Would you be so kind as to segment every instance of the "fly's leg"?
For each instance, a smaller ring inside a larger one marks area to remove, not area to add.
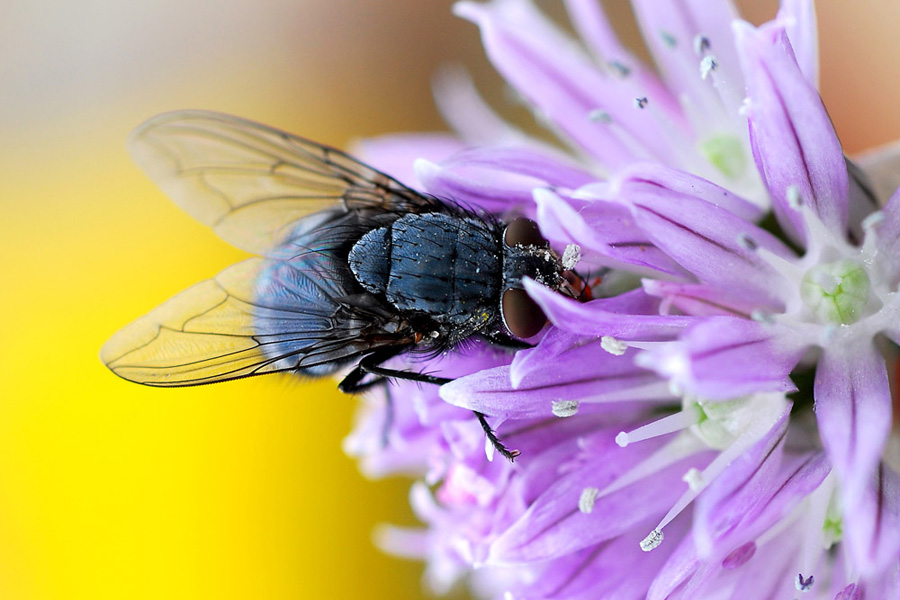
[[[520,454],[518,450],[508,450],[499,439],[488,423],[484,414],[477,411],[473,411],[482,427],[486,436],[495,450],[511,462],[514,462],[515,458]]]
[[[511,350],[515,350],[528,349],[534,347],[534,345],[515,338],[501,332],[496,332],[485,336],[487,340],[496,345]]]
[[[359,383],[367,373],[379,376],[379,381],[390,378],[440,385],[453,381],[453,379],[415,372],[391,369],[380,366],[381,363],[401,353],[405,348],[390,348],[375,352],[362,358],[355,369],[349,373],[339,385],[339,389],[347,393],[359,391],[361,387],[371,385],[371,382],[363,384]],[[496,451],[512,462],[520,453],[516,450],[510,450],[506,448],[489,425],[484,414],[477,411],[473,411],[484,431],[487,438]],[[391,415],[389,422],[393,420]]]
[[[375,352],[366,356],[360,360],[357,367],[354,371],[361,370],[366,373],[370,373],[385,378],[390,378],[413,381],[438,385],[449,383],[453,379],[440,377],[427,374],[401,370],[391,369],[379,366],[385,361],[400,353],[404,348],[399,349],[401,350],[387,349],[391,351]]]

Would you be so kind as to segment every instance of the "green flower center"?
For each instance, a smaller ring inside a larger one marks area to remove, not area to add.
[[[746,158],[743,146],[739,138],[730,134],[720,134],[708,138],[699,144],[699,148],[704,157],[723,174],[730,179],[737,179],[744,173],[746,166]]]
[[[803,278],[800,291],[804,302],[821,321],[838,324],[849,324],[858,320],[868,301],[870,282],[868,275],[861,264],[852,260],[844,259],[835,262],[817,265],[809,269]]]

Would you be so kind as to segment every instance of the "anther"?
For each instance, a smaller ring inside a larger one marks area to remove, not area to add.
[[[601,348],[607,352],[615,356],[620,356],[624,354],[628,347],[625,343],[611,336],[601,336]]]
[[[663,532],[659,529],[655,529],[640,542],[640,546],[643,551],[648,552],[658,547],[662,542],[664,538]]]
[[[699,56],[704,54],[710,47],[710,42],[709,38],[701,34],[699,34],[694,37],[693,42],[693,48],[695,53]]]
[[[800,193],[799,187],[796,185],[790,185],[786,190],[786,199],[788,204],[791,208],[799,210],[802,205],[802,197]]]
[[[699,493],[705,486],[702,474],[697,468],[690,468],[681,479],[687,484],[692,491]]]
[[[578,502],[578,508],[581,513],[588,514],[593,511],[594,504],[599,493],[599,488],[587,487],[583,489]]]
[[[798,573],[797,579],[795,581],[795,587],[798,591],[805,592],[809,591],[811,589],[814,582],[814,576],[810,575],[809,577],[804,579],[803,575]]]
[[[552,414],[557,417],[564,418],[573,416],[578,413],[579,403],[575,400],[560,400],[558,401],[552,401]]]
[[[634,99],[634,106],[639,109],[644,109],[647,105],[649,101],[647,97],[639,97]]]
[[[718,64],[714,56],[708,55],[701,60],[700,65],[700,71],[701,79],[705,80],[709,76],[710,72],[714,71],[718,66]]]

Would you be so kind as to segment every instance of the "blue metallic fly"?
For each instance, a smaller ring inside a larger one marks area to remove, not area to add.
[[[178,295],[114,335],[101,350],[101,359],[116,375],[141,384],[164,387],[197,385],[274,372],[287,372],[320,377],[351,366],[338,388],[353,393],[392,377],[442,385],[450,379],[382,367],[383,362],[400,354],[438,355],[476,337],[509,348],[521,348],[545,326],[546,317],[521,286],[525,276],[574,298],[576,280],[530,219],[518,218],[509,222],[419,193],[336,149],[245,120],[212,112],[190,111],[165,114],[151,119],[135,131],[130,145],[138,163],[177,204],[235,246],[257,255]],[[498,441],[481,413],[476,413],[491,443],[508,459],[516,456]]]

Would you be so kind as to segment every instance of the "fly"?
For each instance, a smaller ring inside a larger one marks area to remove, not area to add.
[[[210,112],[190,111],[163,114],[141,125],[130,138],[136,161],[177,204],[235,246],[256,255],[186,290],[115,334],[101,349],[101,360],[117,375],[134,382],[158,387],[192,386],[275,372],[289,372],[318,378],[352,366],[338,388],[352,394],[391,377],[440,385],[451,380],[428,374],[385,368],[382,363],[401,354],[438,355],[476,337],[507,348],[523,348],[548,322],[541,309],[524,291],[522,281],[526,276],[575,298],[579,280],[528,219],[518,218],[509,222],[419,193],[336,149],[242,119]],[[475,412],[490,441],[509,460],[518,454],[503,447],[481,413]]]

